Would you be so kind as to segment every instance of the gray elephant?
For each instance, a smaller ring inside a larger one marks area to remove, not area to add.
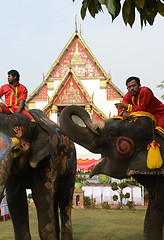
[[[145,219],[144,230],[144,234],[145,240],[163,240],[163,233],[162,233],[164,218],[164,165],[157,169],[149,169],[147,163],[147,147],[153,139],[153,135],[155,136],[155,140],[160,144],[162,159],[164,155],[164,140],[155,132],[152,120],[148,117],[132,117],[130,122],[120,119],[109,119],[96,124],[92,124],[89,114],[81,107],[75,106],[66,107],[61,113],[60,118],[60,125],[64,133],[71,139],[94,153],[102,153],[102,160],[93,167],[90,174],[91,177],[96,174],[105,174],[117,178],[124,178],[132,176],[139,182],[146,187],[149,193],[149,202]],[[86,125],[83,127],[77,125],[72,119],[73,114],[81,118]]]
[[[16,113],[7,115],[0,113],[0,193],[2,197],[3,189],[6,187],[7,200],[14,228],[15,236],[15,240],[30,240],[31,238],[29,227],[28,204],[27,202],[26,189],[32,189],[32,196],[37,210],[39,231],[40,239],[45,240],[56,240],[60,238],[60,234],[58,208],[60,209],[61,223],[61,240],[72,239],[71,212],[76,169],[76,154],[73,142],[63,134],[59,126],[52,121],[40,110],[32,110],[31,113],[37,122],[38,123],[32,123],[25,115]]]

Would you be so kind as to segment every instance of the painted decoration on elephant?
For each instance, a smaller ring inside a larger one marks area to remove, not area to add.
[[[107,92],[106,90],[107,96],[107,100],[115,99],[120,98],[121,98],[123,97],[119,95],[121,94],[117,93],[107,82]]]
[[[98,113],[97,114],[94,110],[92,116],[92,121],[94,124],[99,122],[103,120],[103,118],[101,118],[101,117]]]
[[[65,103],[69,104],[78,103],[86,103],[88,102],[78,85],[74,79],[73,76],[70,76],[66,82],[65,86],[62,89],[59,94],[57,100],[56,98],[55,103]]]
[[[134,152],[134,143],[132,139],[122,136],[121,136],[117,138],[114,144],[114,148],[116,149],[116,153],[120,156],[118,157],[125,158],[130,157]]]
[[[34,100],[47,100],[47,86],[48,85],[44,86],[44,88],[38,93],[37,94],[34,98]]]
[[[85,48],[83,46],[79,39],[76,39],[68,50],[64,57],[57,68],[51,76],[51,78],[63,78],[71,63],[71,66],[74,70],[78,76],[87,77],[98,77],[103,76],[101,72],[98,68],[96,64],[87,52]]]
[[[7,155],[11,149],[13,145],[12,142],[11,138],[6,135],[2,133],[0,133],[0,161],[2,161]]]

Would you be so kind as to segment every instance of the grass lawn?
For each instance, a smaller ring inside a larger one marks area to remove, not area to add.
[[[124,210],[116,210],[94,209],[73,209],[72,212],[73,236],[74,240],[143,240],[143,232],[144,218],[146,210],[138,210],[134,211]],[[14,240],[14,236],[12,224],[11,220],[5,222],[0,222],[0,240]],[[29,207],[30,217],[30,225],[32,240],[39,240],[38,230],[37,223],[36,211],[35,207]]]

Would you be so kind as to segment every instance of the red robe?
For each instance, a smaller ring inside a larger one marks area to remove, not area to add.
[[[7,106],[0,105],[0,112],[11,113],[10,108],[13,112],[17,112],[19,106],[19,102],[12,92],[10,86],[14,89],[15,95],[20,99],[18,100],[22,100],[26,101],[27,96],[28,92],[25,86],[21,84],[18,81],[18,84],[14,87],[10,84],[6,84],[2,86],[1,85],[0,92],[0,96],[1,98],[4,94],[5,96],[5,102]],[[24,109],[23,109],[21,113],[22,113],[32,120],[34,121],[33,117]]]
[[[156,117],[157,121],[156,129],[157,129],[163,133],[164,133],[164,104],[156,98],[151,90],[147,87],[141,87],[139,91],[135,97],[130,94],[129,92],[125,95],[123,99],[123,103],[127,103],[128,105],[127,112],[145,111],[150,113]],[[122,113],[122,109],[119,109],[118,112],[119,115],[123,114]]]

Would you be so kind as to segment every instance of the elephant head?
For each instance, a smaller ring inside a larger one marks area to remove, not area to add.
[[[32,167],[36,167],[37,165],[44,157],[49,155],[49,137],[46,131],[43,130],[40,126],[36,124],[31,122],[25,115],[16,113],[9,115],[4,114],[0,113],[0,123],[1,121],[0,130],[0,195],[2,195],[3,190],[6,185],[11,172],[17,172],[21,170],[26,164],[30,164]],[[15,167],[14,171],[10,171],[12,167]]]
[[[154,128],[152,120],[147,117],[136,117],[132,118],[130,122],[120,119],[108,119],[97,124],[92,124],[89,114],[81,107],[75,106],[71,106],[67,107],[61,112],[60,119],[60,124],[63,131],[70,139],[86,148],[90,151],[94,153],[101,153],[102,157],[92,169],[90,174],[91,178],[93,175],[102,173],[116,178],[123,178],[127,177],[131,175],[144,174],[163,174],[164,170],[163,166],[159,169],[154,170],[150,170],[147,166],[147,145],[153,140]],[[85,127],[78,126],[72,119],[73,114],[79,117],[84,121]],[[154,137],[161,146],[163,149],[163,140],[158,135]],[[162,150],[162,155],[164,154]]]
[[[19,139],[15,137],[12,137],[12,138],[5,134],[1,132],[0,133],[0,199],[1,201],[3,191],[6,185],[6,183],[10,174],[10,171],[13,163],[16,158],[20,155],[21,151],[21,145]]]

